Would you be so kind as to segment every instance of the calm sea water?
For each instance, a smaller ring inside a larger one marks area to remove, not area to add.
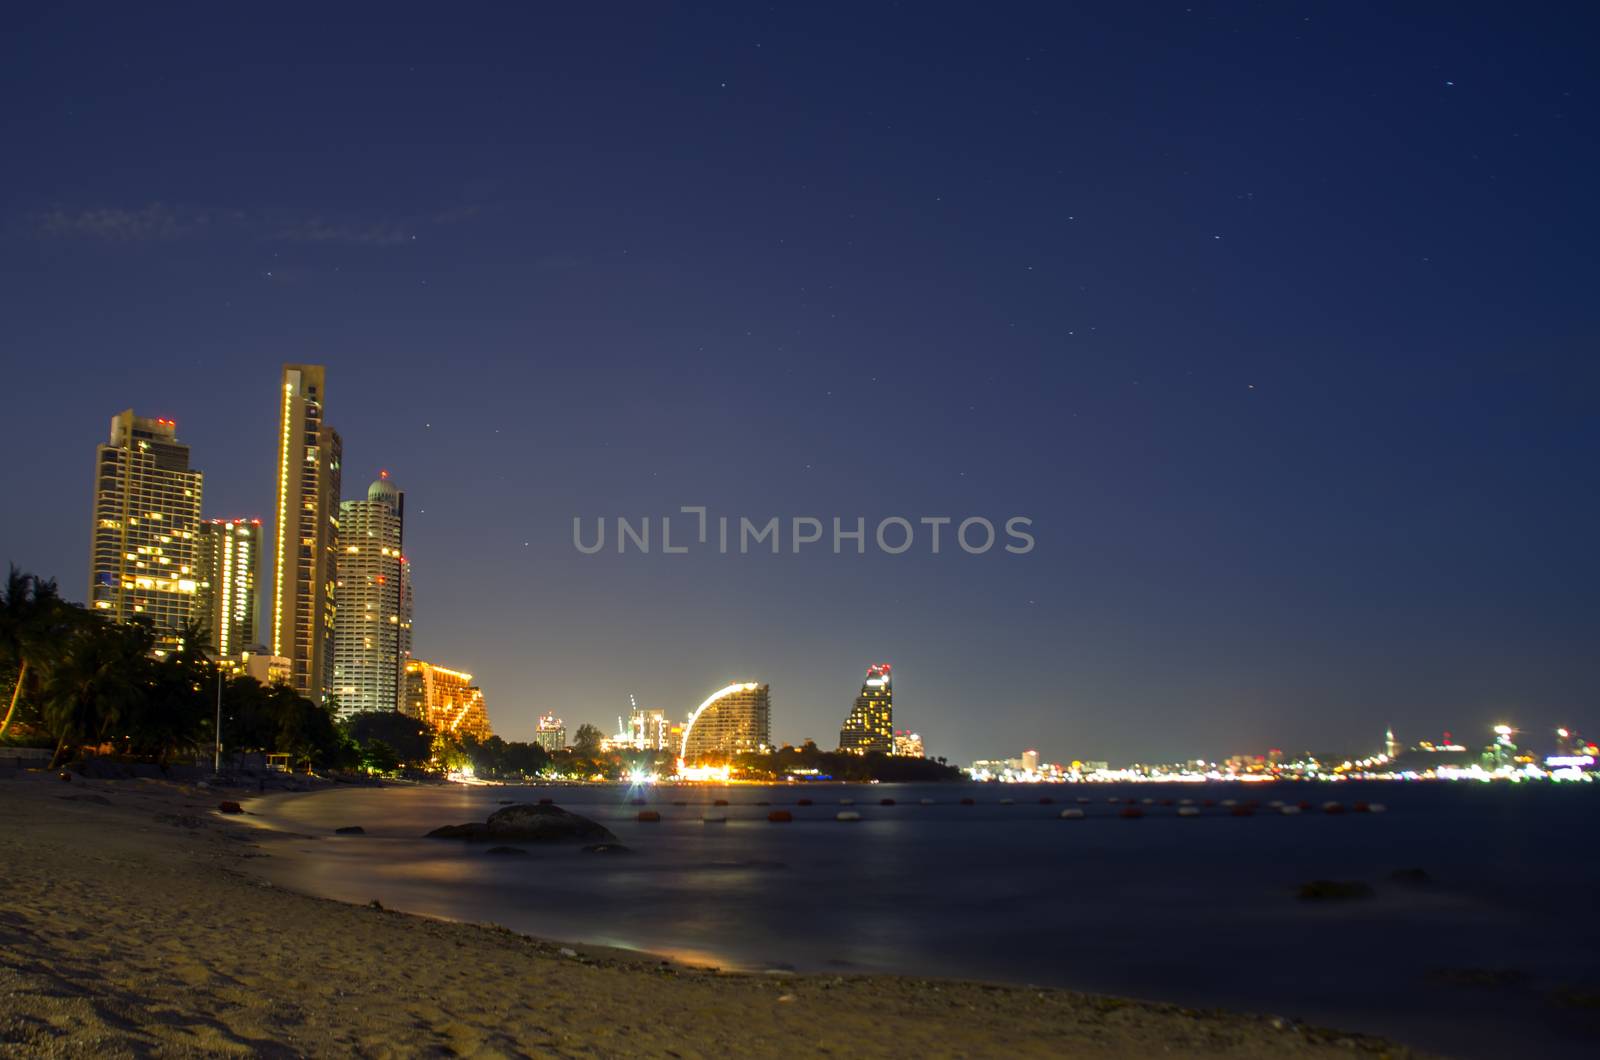
[[[1590,1043],[1600,1011],[1561,999],[1572,992],[1600,995],[1600,848],[1594,839],[1600,787],[1448,784],[1280,786],[829,785],[646,790],[609,787],[351,789],[259,801],[252,807],[268,825],[322,837],[296,843],[257,864],[279,883],[315,894],[453,919],[493,922],[554,939],[627,947],[728,968],[904,973],[1053,985],[1198,1005],[1223,1005],[1393,1036],[1416,1045],[1467,1057]],[[528,857],[486,856],[483,846],[418,838],[432,827],[483,819],[503,802],[541,797],[605,823],[634,853],[610,856],[529,845]],[[1386,803],[1388,814],[1231,817],[1220,806],[1188,819],[1156,804],[1139,820],[1121,820],[1110,799],[1372,800]],[[1377,891],[1374,899],[1320,905],[1296,900],[1298,885],[1319,878],[1368,881]],[[1423,868],[1435,882],[1422,888],[1393,882],[1393,870]],[[664,817],[658,825],[635,822],[640,794]],[[768,824],[766,814],[780,807],[795,814],[792,824]],[[1082,806],[1086,820],[1061,820],[1060,809]],[[344,825],[362,825],[365,837],[333,836]],[[861,813],[859,823],[833,820],[845,808]]]

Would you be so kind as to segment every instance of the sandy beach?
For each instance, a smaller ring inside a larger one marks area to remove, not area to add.
[[[0,780],[0,865],[0,1052],[16,1055],[678,1056],[1150,1056],[1300,1057],[1420,1054],[1374,1038],[1308,1027],[1268,1015],[1243,1015],[1050,990],[902,977],[724,973],[631,954],[530,938],[491,926],[446,922],[304,896],[271,886],[251,870],[280,840],[216,809],[228,794],[158,780],[61,780],[34,775]]]

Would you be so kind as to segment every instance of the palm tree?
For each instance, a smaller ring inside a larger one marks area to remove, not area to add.
[[[44,679],[42,711],[45,727],[58,741],[49,769],[57,768],[76,748],[88,742],[103,740],[121,720],[137,718],[148,693],[148,670],[153,637],[149,628],[141,624],[113,624],[93,620],[74,630]]]
[[[8,707],[0,727],[0,737],[4,737],[15,719],[25,687],[37,687],[39,674],[46,666],[58,644],[65,627],[73,621],[72,609],[60,598],[55,581],[31,575],[11,565],[5,586],[0,592],[0,660],[16,666],[17,672]]]

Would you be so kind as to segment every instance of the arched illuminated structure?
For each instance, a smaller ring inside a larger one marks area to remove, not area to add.
[[[711,695],[691,714],[685,726],[680,748],[680,760],[691,762],[708,755],[729,755],[742,751],[754,751],[769,744],[770,707],[768,685],[751,682],[730,684]]]

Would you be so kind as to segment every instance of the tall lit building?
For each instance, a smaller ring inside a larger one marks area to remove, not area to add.
[[[533,742],[547,752],[554,752],[564,749],[566,745],[566,729],[564,721],[548,711],[539,718]]]
[[[921,758],[925,756],[925,750],[923,741],[919,734],[913,732],[897,730],[894,734],[894,752],[896,756]]]
[[[694,764],[706,759],[724,759],[736,753],[761,751],[770,747],[770,697],[768,685],[756,683],[733,683],[712,694],[691,714],[684,727],[678,754],[685,763]]]
[[[324,423],[325,370],[322,366],[284,365],[278,394],[280,423],[277,457],[277,516],[272,549],[271,654],[291,659],[291,687],[320,704],[332,688],[336,566],[342,445],[339,435]]]
[[[393,711],[401,708],[404,692],[404,669],[411,650],[409,571],[403,552],[404,495],[393,486],[383,471],[362,501],[344,501],[340,507],[334,634],[334,695],[342,714],[374,710]]]
[[[403,712],[426,722],[438,732],[450,735],[470,735],[486,740],[492,733],[481,689],[471,683],[473,675],[414,659],[406,663],[405,707]]]
[[[856,698],[849,716],[840,731],[839,750],[861,754],[875,752],[887,754],[894,754],[894,741],[891,676],[891,666],[887,662],[869,666],[860,694]]]
[[[1385,738],[1385,748],[1384,752],[1385,756],[1391,759],[1397,758],[1403,753],[1403,747],[1397,739],[1392,728],[1386,729]]]
[[[220,657],[235,656],[256,642],[257,600],[257,574],[261,553],[262,525],[259,519],[212,519],[199,522],[196,552],[197,583],[193,614],[206,628],[210,646]]]
[[[193,616],[203,474],[189,467],[189,448],[177,440],[174,420],[137,417],[130,408],[112,417],[108,441],[96,449],[89,597],[91,607],[117,621],[148,620],[158,634],[158,652],[180,645],[183,626]]]

